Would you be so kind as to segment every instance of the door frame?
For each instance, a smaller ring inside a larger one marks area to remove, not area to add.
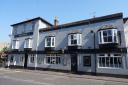
[[[71,57],[71,72],[73,73],[77,73],[78,69],[78,65],[77,61],[78,63],[77,56],[79,54],[72,54],[70,55]]]

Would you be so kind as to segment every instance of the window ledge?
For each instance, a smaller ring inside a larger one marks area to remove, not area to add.
[[[109,67],[98,67],[98,69],[123,69],[121,66],[121,68]]]

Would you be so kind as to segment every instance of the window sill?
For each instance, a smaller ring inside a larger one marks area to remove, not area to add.
[[[105,69],[123,69],[123,67],[118,68],[112,67],[98,67],[96,68]]]

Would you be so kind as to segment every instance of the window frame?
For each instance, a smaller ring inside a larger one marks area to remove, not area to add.
[[[55,47],[55,36],[46,36],[45,39],[45,47]],[[49,42],[49,46],[48,44]]]
[[[123,61],[122,56],[113,56],[116,54],[111,54],[109,57],[106,53],[104,56],[100,56],[100,55],[96,58],[98,58],[98,68],[123,68]],[[103,61],[104,58],[104,63]]]
[[[19,49],[19,40],[13,40],[12,43],[12,49]]]
[[[61,56],[60,55],[52,54],[48,54],[50,55],[46,55],[45,58],[46,64],[55,65],[60,65],[62,63]]]
[[[82,45],[82,34],[80,33],[72,33],[68,34],[68,46],[77,46],[75,45],[80,46]]]
[[[34,64],[35,62],[35,58],[33,53],[32,56],[31,54],[29,58],[30,60],[29,59],[30,64]]]
[[[87,67],[91,67],[91,56],[90,55],[85,55],[85,56],[83,56],[83,66],[85,66],[85,67],[87,66]],[[88,58],[88,60],[85,60],[86,58]],[[88,61],[89,60],[89,62]],[[86,62],[87,61],[87,62]],[[88,63],[87,62],[88,62]]]
[[[117,29],[104,29],[99,31],[98,32],[99,44],[103,44],[112,43],[119,43],[118,40],[118,33]],[[109,39],[111,36],[111,41],[109,41]],[[110,36],[109,32],[110,30],[111,34]],[[104,34],[106,31],[106,37]],[[105,42],[105,37],[107,40]]]
[[[32,48],[32,38],[26,38],[24,42],[24,48]]]

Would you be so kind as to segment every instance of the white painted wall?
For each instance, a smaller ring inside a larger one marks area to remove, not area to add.
[[[121,31],[121,36],[122,42],[120,46],[118,47],[124,47],[126,46],[124,34],[123,23],[122,19],[116,19],[118,20],[113,20],[109,21],[101,22],[88,25],[84,25],[71,27],[63,29],[56,30],[44,32],[40,32],[39,37],[39,41],[38,50],[44,50],[45,42],[45,40],[44,42],[46,36],[54,35],[56,40],[55,47],[56,50],[65,49],[68,45],[68,34],[74,32],[81,32],[82,34],[82,48],[88,49],[88,48],[92,49],[91,48],[93,49],[94,47],[94,40],[93,33],[89,32],[92,30],[95,32],[96,40],[95,38],[96,43],[95,44],[96,44],[96,48],[100,47],[99,46],[98,43],[98,39],[97,30],[101,28],[102,26],[107,25],[112,25],[116,27],[117,27],[118,31]]]
[[[95,61],[94,57],[96,57],[92,54],[79,54],[78,57],[78,71],[87,72],[95,72]],[[83,62],[84,64],[83,60],[83,56],[90,56],[91,58],[91,66],[83,66]]]

